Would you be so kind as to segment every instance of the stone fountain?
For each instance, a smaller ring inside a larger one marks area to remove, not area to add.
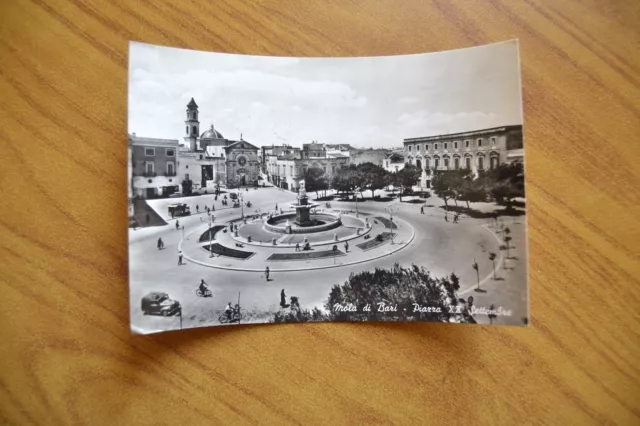
[[[297,198],[299,203],[289,205],[296,209],[296,218],[294,223],[301,227],[308,227],[314,225],[314,221],[310,218],[310,210],[318,206],[319,204],[308,201],[308,197],[305,190],[304,183],[301,183],[300,191]]]

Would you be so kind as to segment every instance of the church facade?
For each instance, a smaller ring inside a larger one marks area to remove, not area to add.
[[[241,135],[239,140],[226,139],[211,123],[209,128],[200,134],[200,126],[198,106],[193,97],[187,106],[186,115],[184,141],[179,151],[178,171],[183,193],[187,194],[197,191],[213,192],[216,187],[235,188],[250,185],[257,185],[259,173],[258,147],[244,140]]]

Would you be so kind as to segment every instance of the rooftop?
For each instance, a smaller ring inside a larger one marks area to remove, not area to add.
[[[508,131],[511,130],[522,129],[522,125],[510,125],[478,130],[456,133],[444,134],[431,136],[427,136],[414,138],[408,138],[404,139],[403,143],[421,142],[434,140],[458,138],[477,136],[485,134],[492,134],[498,132]]]

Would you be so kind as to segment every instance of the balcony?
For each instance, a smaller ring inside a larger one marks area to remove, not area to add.
[[[145,177],[149,177],[154,178],[152,177],[157,177],[157,174],[155,172],[151,172],[145,171],[147,172],[144,172],[143,176]]]
[[[166,172],[164,175],[168,177],[174,177],[176,176],[176,172],[174,171],[172,172]]]

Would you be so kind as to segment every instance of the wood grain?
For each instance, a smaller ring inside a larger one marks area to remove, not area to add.
[[[107,2],[15,0],[0,2],[0,181],[2,189],[0,224],[0,287],[3,302],[0,314],[0,423],[7,424],[508,424],[640,424],[639,162],[640,158],[640,1],[587,0],[543,1],[323,1]],[[128,327],[126,157],[127,42],[131,40],[196,49],[266,55],[351,56],[403,54],[465,47],[515,38],[520,39],[525,103],[525,134],[530,244],[531,328],[417,324],[318,324],[201,329],[143,337],[130,335]]]

